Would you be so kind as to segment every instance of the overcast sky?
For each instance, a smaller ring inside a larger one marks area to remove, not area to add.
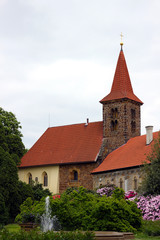
[[[22,125],[23,141],[26,147],[30,148],[49,126],[58,126],[85,122],[87,117],[91,121],[98,121],[102,120],[102,107],[99,101],[110,92],[120,48],[120,34],[123,33],[124,52],[133,88],[134,92],[144,103],[141,109],[142,123],[142,134],[145,134],[145,125],[154,125],[154,131],[160,130],[160,8],[160,0],[154,0],[36,0],[0,0],[0,105],[4,110],[13,112]]]

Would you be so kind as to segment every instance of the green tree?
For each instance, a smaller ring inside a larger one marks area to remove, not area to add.
[[[156,195],[160,194],[160,156],[160,131],[158,134],[158,138],[154,140],[154,145],[153,145],[151,153],[147,156],[147,161],[144,166],[143,173],[144,176],[142,177],[144,178],[142,184],[141,189],[140,187],[140,192],[144,194],[145,195],[150,195],[148,194]]]
[[[4,219],[4,223],[10,220],[15,218],[15,217],[19,211],[19,207],[23,200],[25,200],[20,189],[22,190],[22,186],[18,179],[18,170],[17,165],[20,164],[20,160],[26,151],[24,145],[22,141],[22,135],[20,130],[21,128],[20,122],[18,122],[14,114],[6,111],[0,108],[0,199],[0,214],[2,218],[1,221]],[[27,192],[26,197],[30,196],[31,194]]]
[[[41,200],[42,196],[43,197],[51,196],[52,194],[49,189],[43,189],[43,188],[42,184],[38,183],[34,183],[33,181],[32,188],[33,192],[33,196],[34,200],[38,201]]]
[[[19,207],[18,203],[19,203],[18,184],[18,170],[16,164],[9,153],[4,151],[4,150],[1,146],[0,149],[0,193],[3,197],[1,198],[4,199],[5,209],[5,215],[6,217],[6,211],[10,217],[10,218],[14,218],[16,215],[18,211]]]
[[[25,151],[25,147],[22,141],[22,135],[21,131],[20,131],[22,127],[21,128],[20,122],[17,121],[16,117],[12,112],[8,112],[0,108],[0,146],[7,152],[12,155],[13,160],[18,164],[20,163],[20,159],[24,154],[26,150]]]

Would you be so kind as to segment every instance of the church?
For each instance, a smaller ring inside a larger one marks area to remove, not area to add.
[[[49,188],[52,194],[61,193],[69,187],[76,187],[83,186],[89,189],[93,189],[98,187],[102,184],[112,183],[126,191],[132,189],[137,189],[142,180],[141,171],[141,167],[146,159],[146,155],[151,151],[152,140],[158,136],[158,133],[152,133],[153,127],[149,125],[146,129],[148,134],[141,136],[141,107],[143,102],[134,94],[126,62],[123,50],[123,43],[120,43],[121,47],[110,93],[104,97],[101,101],[103,112],[103,117],[102,121],[96,122],[89,122],[89,118],[85,123],[54,127],[49,127],[31,148],[22,158],[19,168],[19,179],[27,183],[31,183],[31,181],[42,183],[44,188]]]

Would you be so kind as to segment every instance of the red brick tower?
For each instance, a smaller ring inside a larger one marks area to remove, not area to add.
[[[111,90],[112,91],[99,102],[103,104],[103,150],[102,148],[103,153],[103,157],[115,149],[124,144],[131,138],[140,135],[141,127],[140,107],[143,103],[134,93],[132,87],[123,51],[123,43],[121,43],[121,48],[116,68]]]

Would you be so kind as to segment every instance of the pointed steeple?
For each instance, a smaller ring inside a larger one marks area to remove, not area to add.
[[[123,44],[119,44],[121,45],[121,48],[117,64],[113,81],[112,85],[111,92],[100,101],[100,103],[102,103],[113,100],[122,99],[126,98],[137,102],[141,104],[143,104],[143,102],[135,95],[133,91],[131,82],[127,67],[127,66],[124,55],[122,45],[123,47]]]

